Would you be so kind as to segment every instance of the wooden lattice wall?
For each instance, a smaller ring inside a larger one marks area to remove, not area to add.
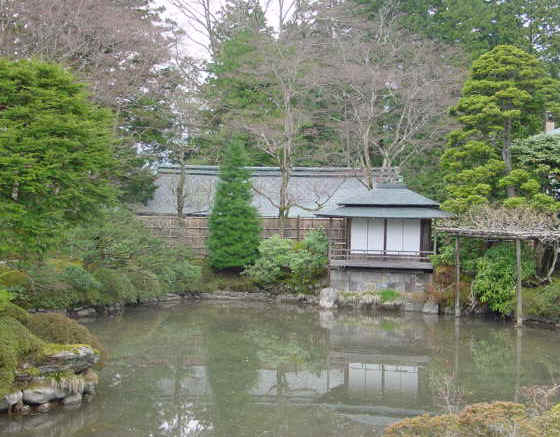
[[[163,215],[139,215],[138,217],[153,234],[167,241],[172,246],[182,244],[192,248],[194,254],[201,256],[207,255],[205,245],[208,234],[208,217],[185,217],[181,219],[177,216]],[[344,246],[346,239],[346,232],[344,219],[330,218],[302,218],[288,218],[286,226],[283,233],[279,218],[268,218],[262,219],[263,232],[261,237],[268,238],[275,234],[281,235],[285,238],[297,240],[302,240],[309,231],[316,229],[321,229],[325,231],[331,245]]]

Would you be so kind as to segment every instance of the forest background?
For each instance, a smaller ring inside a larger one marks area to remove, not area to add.
[[[169,0],[168,11],[148,0],[3,0],[0,10],[0,56],[13,60],[32,59],[62,66],[87,87],[90,103],[108,110],[102,131],[111,138],[111,160],[102,179],[112,191],[83,202],[89,214],[44,219],[45,215],[30,215],[29,232],[22,233],[7,225],[3,229],[10,244],[2,247],[2,258],[34,265],[17,270],[41,270],[41,277],[68,275],[63,283],[101,302],[112,289],[131,300],[152,295],[151,289],[163,292],[200,275],[200,269],[176,252],[173,263],[163,262],[167,252],[146,249],[161,243],[129,237],[138,231],[125,228],[117,206],[146,202],[154,192],[154,168],[160,163],[171,163],[183,168],[188,164],[221,164],[228,144],[243,143],[249,164],[279,166],[285,190],[293,166],[344,166],[368,169],[378,166],[399,166],[408,186],[459,213],[479,203],[500,202],[515,208],[526,204],[555,213],[559,142],[533,138],[544,129],[545,117],[559,120],[560,6],[548,0],[475,1],[437,0],[317,0],[229,0],[219,5],[209,0]],[[24,202],[24,177],[8,175],[2,190],[2,206],[14,224],[21,211],[13,203]],[[29,294],[29,279],[15,277],[10,281],[26,300],[40,299],[32,305],[48,304],[39,298],[54,285],[31,281],[34,292]],[[60,185],[46,183],[40,196],[59,195]],[[182,216],[184,196],[180,184],[176,191],[177,215]],[[281,195],[280,214],[288,214]],[[158,252],[162,257],[157,264],[151,258]],[[479,250],[472,250],[473,259],[482,256]],[[44,258],[59,260],[49,267]],[[27,204],[38,205],[31,194]]]

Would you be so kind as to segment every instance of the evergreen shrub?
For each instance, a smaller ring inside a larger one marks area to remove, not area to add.
[[[245,167],[248,163],[247,155],[241,143],[237,139],[230,142],[220,169],[220,179],[217,186],[214,202],[208,225],[209,231],[207,242],[209,263],[215,270],[240,269],[253,263],[256,259],[260,240],[261,224],[256,208],[251,205],[252,195],[252,189],[250,181],[250,173]]]
[[[492,246],[477,262],[477,272],[472,284],[473,292],[480,302],[488,304],[489,308],[494,311],[503,315],[511,315],[513,308],[513,302],[516,292],[516,263],[515,250],[512,244],[508,243],[502,243]],[[521,275],[523,281],[535,275],[535,263],[534,256],[528,248],[524,247],[521,268]]]
[[[277,235],[262,241],[259,250],[259,256],[254,265],[246,267],[245,273],[264,289],[280,291],[311,293],[316,287],[320,279],[326,272],[328,260],[328,241],[326,235],[320,231],[312,231],[300,242],[284,239]]]

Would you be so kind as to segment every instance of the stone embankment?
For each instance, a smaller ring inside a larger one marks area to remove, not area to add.
[[[209,300],[271,302],[292,304],[313,305],[318,306],[323,309],[332,309],[345,307],[360,308],[371,308],[408,311],[435,314],[439,313],[439,305],[424,301],[424,293],[403,293],[397,299],[382,303],[382,298],[380,294],[368,291],[358,291],[354,292],[340,291],[333,288],[324,288],[318,296],[306,294],[283,294],[277,295],[261,292],[217,291],[212,293],[204,292],[200,293],[180,294],[171,293],[140,303],[144,305],[172,306],[187,300]],[[114,304],[107,307],[81,307],[59,311],[72,318],[79,318],[84,322],[91,318],[118,314],[124,310],[124,304]],[[39,309],[38,312],[45,311]]]
[[[88,400],[95,394],[98,378],[92,368],[100,359],[100,353],[86,345],[57,345],[55,350],[51,351],[37,363],[29,362],[24,363],[16,370],[16,383],[22,389],[0,398],[0,413],[15,414],[25,414],[41,412],[45,412],[58,405],[71,406],[80,405],[83,400]]]
[[[331,310],[343,307],[364,308],[371,308],[389,310],[398,310],[416,312],[421,312],[427,314],[439,314],[439,305],[431,302],[424,301],[423,297],[423,293],[417,293],[418,297],[412,293],[401,293],[400,295],[384,302],[382,294],[371,291],[358,291],[354,292],[340,291],[333,288],[325,288],[320,292],[319,299],[319,305],[321,309],[327,310]]]

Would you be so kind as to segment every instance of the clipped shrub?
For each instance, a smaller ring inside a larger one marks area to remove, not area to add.
[[[80,302],[80,293],[69,284],[66,281],[63,273],[57,265],[49,262],[35,264],[28,267],[26,272],[30,279],[26,286],[12,289],[15,296],[15,301],[18,305],[28,308],[61,309],[70,308]]]
[[[86,327],[71,319],[61,314],[55,313],[36,313],[31,316],[27,326],[32,333],[43,340],[49,343],[70,344],[86,344],[101,352],[103,348],[97,337],[90,332]]]
[[[318,281],[326,271],[328,260],[328,240],[322,231],[311,231],[303,241],[299,242],[283,239],[277,235],[261,242],[259,249],[259,256],[255,264],[246,268],[244,272],[260,286],[266,289],[282,291],[310,293],[315,289]]]
[[[125,272],[108,268],[99,268],[93,272],[93,276],[101,283],[101,292],[99,296],[99,304],[110,304],[116,302],[133,303],[137,303],[137,293],[134,286]]]
[[[437,436],[454,437],[509,437],[514,436],[523,437],[560,436],[560,408],[557,406],[541,415],[529,416],[525,405],[509,402],[494,402],[492,403],[479,403],[468,406],[457,414],[450,414],[435,416],[426,415],[408,418],[386,427],[383,437],[433,437]]]

